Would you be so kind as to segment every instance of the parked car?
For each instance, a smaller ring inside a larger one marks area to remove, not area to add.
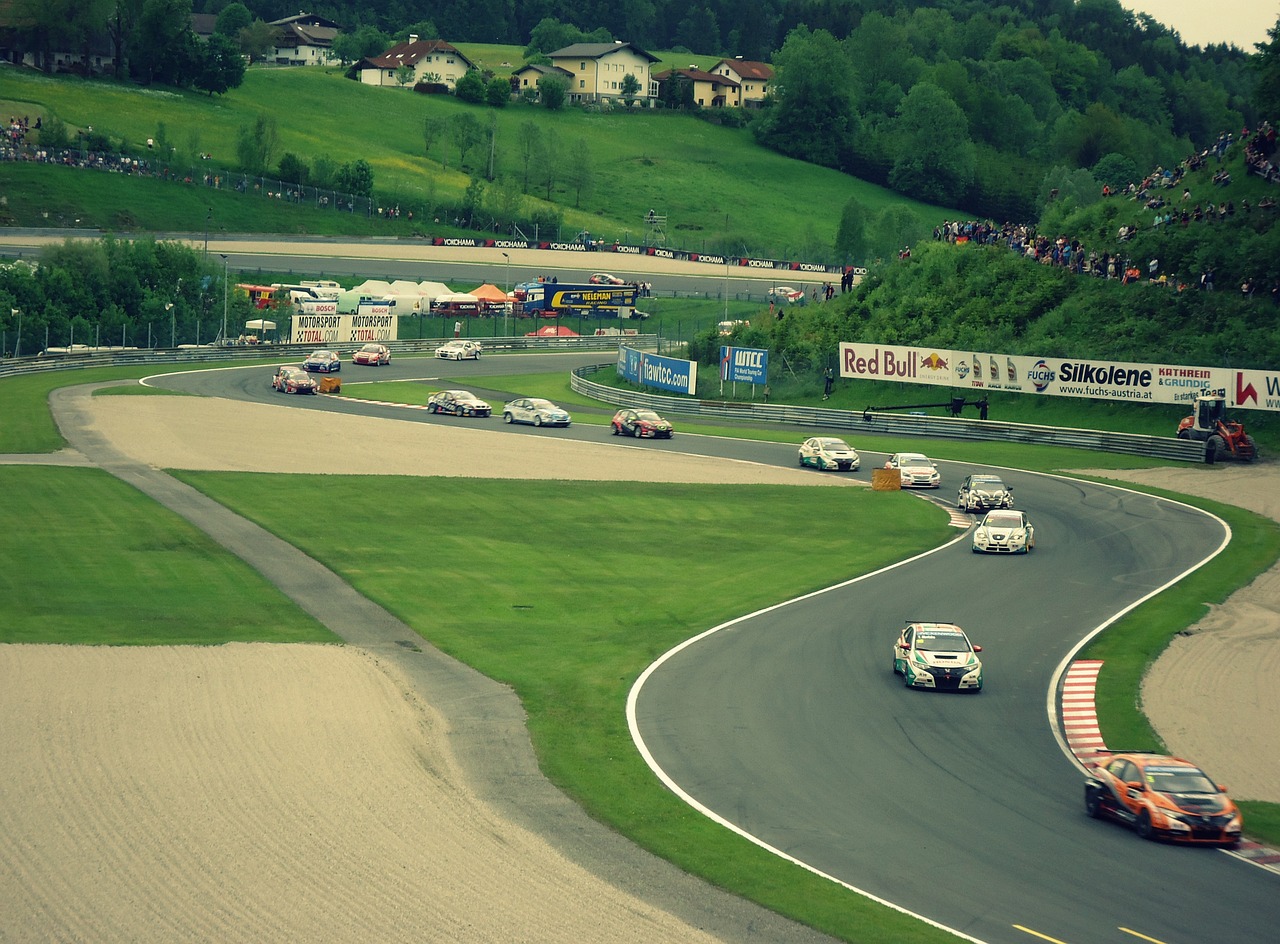
[[[1007,486],[998,475],[987,474],[972,474],[965,477],[959,487],[956,506],[965,512],[984,511],[1000,508],[1012,508],[1014,501],[1011,487]]]
[[[626,284],[625,280],[611,274],[605,273],[594,273],[589,278],[590,284],[622,285]]]
[[[519,398],[505,404],[503,408],[503,418],[506,423],[525,423],[537,426],[558,426],[567,427],[571,425],[571,418],[569,413],[548,400],[540,398]]]
[[[302,366],[306,371],[328,373],[339,372],[341,368],[341,361],[339,355],[333,350],[315,350],[307,357]]]
[[[445,390],[433,394],[429,397],[427,405],[429,412],[474,417],[487,417],[491,415],[491,405],[465,390]]]
[[[902,487],[927,487],[936,488],[940,486],[940,474],[932,461],[926,455],[915,453],[894,453],[885,464],[885,469],[899,469]]]
[[[459,361],[463,359],[470,359],[477,360],[481,357],[482,347],[480,342],[467,339],[454,339],[437,348],[435,352],[436,357],[443,359],[451,359]]]
[[[848,471],[858,471],[860,467],[860,458],[857,452],[842,439],[827,437],[814,437],[805,441],[799,448],[798,458],[800,466],[808,466],[821,470]]]
[[[1194,764],[1181,758],[1167,755],[1137,752],[1115,754],[1093,767],[1085,783],[1085,810],[1090,817],[1113,819],[1131,826],[1141,837],[1151,839],[1163,838],[1178,842],[1232,846],[1240,840],[1243,816],[1224,789]]]
[[[922,622],[909,622],[893,646],[893,672],[901,676],[906,686],[939,690],[980,692],[983,685],[982,663],[977,655],[983,648],[972,644],[963,629],[952,623]]]
[[[271,381],[272,388],[279,392],[295,394],[318,394],[319,385],[308,372],[297,366],[281,366],[277,370]]]
[[[972,549],[974,553],[990,553],[1025,554],[1034,549],[1035,543],[1034,529],[1024,512],[1010,509],[1000,509],[987,513],[973,533]]]
[[[638,438],[673,438],[673,425],[652,410],[623,408],[617,411],[611,420],[612,435],[626,434]]]
[[[768,291],[768,296],[776,300],[792,303],[801,301],[804,297],[803,291],[790,286],[773,286]]]
[[[381,366],[390,364],[391,352],[387,346],[376,343],[368,343],[352,354],[352,363],[356,365],[364,365]]]

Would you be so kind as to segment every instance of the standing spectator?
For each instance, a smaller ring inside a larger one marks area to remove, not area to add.
[[[833,372],[829,365],[824,371],[824,389],[823,400],[828,400],[832,391],[833,385]]]

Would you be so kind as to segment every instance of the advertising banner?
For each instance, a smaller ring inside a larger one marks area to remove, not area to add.
[[[600,285],[578,286],[563,286],[554,284],[543,284],[547,299],[545,307],[560,309],[601,309],[616,312],[621,308],[634,308],[637,290],[634,286],[608,286]]]
[[[757,349],[741,347],[720,346],[720,377],[721,381],[744,382],[755,384],[763,384],[767,383],[768,361],[768,349]]]
[[[290,330],[290,342],[297,344],[310,344],[329,347],[352,344],[361,344],[373,341],[383,342],[396,340],[398,336],[398,320],[391,307],[384,305],[362,305],[359,314],[296,314],[292,319]]]
[[[697,363],[649,353],[623,346],[619,350],[617,369],[619,376],[633,383],[690,395],[695,394]]]
[[[1280,372],[1125,362],[1083,358],[1039,357],[988,352],[842,342],[840,346],[840,374],[842,378],[903,382],[982,391],[998,391],[1092,399],[1190,405],[1199,395],[1211,391],[1225,391],[1229,406],[1280,412]]]

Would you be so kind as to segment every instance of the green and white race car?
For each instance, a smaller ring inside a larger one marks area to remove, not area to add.
[[[799,465],[803,467],[807,466],[822,470],[849,471],[858,471],[860,467],[860,457],[856,451],[841,439],[828,437],[815,437],[807,440],[800,446],[798,455]]]
[[[952,623],[909,622],[894,645],[892,667],[894,673],[902,676],[906,687],[940,690],[980,692],[983,685],[982,663],[977,655],[983,648],[971,643],[963,629]]]

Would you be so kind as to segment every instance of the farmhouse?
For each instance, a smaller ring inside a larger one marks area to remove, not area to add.
[[[652,77],[661,89],[674,82],[684,81],[690,83],[692,103],[702,107],[716,107],[737,106],[740,100],[740,84],[725,75],[710,73],[692,65],[686,68],[668,70],[657,74]]]
[[[412,33],[406,42],[395,45],[379,56],[362,59],[354,67],[362,84],[378,86],[411,87],[421,84],[446,86],[452,90],[459,79],[477,66],[450,43],[437,39],[422,40]],[[409,80],[401,82],[401,68],[409,70],[402,75]]]
[[[268,61],[281,65],[319,65],[327,63],[333,58],[332,41],[340,31],[339,24],[314,14],[301,13],[269,23],[275,32],[273,49],[267,57]]]
[[[568,91],[569,101],[575,103],[597,102],[621,99],[623,82],[626,75],[633,75],[639,84],[635,101],[643,107],[656,98],[656,85],[650,77],[650,64],[660,60],[656,57],[630,43],[616,41],[612,43],[577,43],[547,54],[553,64],[572,76]]]
[[[726,78],[736,83],[738,87],[738,100],[726,102],[741,107],[760,107],[763,103],[774,74],[773,68],[766,63],[736,59],[722,59],[707,71]]]

